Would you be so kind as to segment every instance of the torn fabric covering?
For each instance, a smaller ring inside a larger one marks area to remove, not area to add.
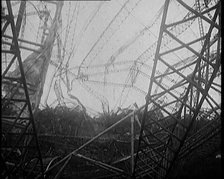
[[[52,25],[49,30],[49,34],[46,39],[42,47],[38,49],[39,53],[38,52],[34,52],[29,55],[23,62],[23,66],[26,79],[26,83],[30,86],[30,89],[28,88],[30,100],[34,112],[36,111],[39,105],[43,91],[43,89],[47,72],[51,57],[51,54],[56,36],[57,32],[57,29],[59,21],[61,15],[61,11],[63,6],[63,1],[59,1],[57,4],[55,15]],[[9,73],[9,76],[17,78],[20,77],[20,70],[18,66],[13,72]],[[20,99],[24,97],[24,93],[19,93],[19,89],[14,89],[16,90],[11,90],[10,93],[15,93],[15,96]],[[13,89],[12,88],[10,83],[9,86],[5,86],[3,90],[7,90],[7,94],[9,89]]]

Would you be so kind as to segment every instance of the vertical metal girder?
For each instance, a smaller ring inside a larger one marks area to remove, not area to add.
[[[208,92],[214,79],[215,78],[220,66],[221,62],[219,51],[220,51],[220,38],[217,45],[217,53],[216,60],[213,66],[214,69],[212,74],[205,88],[202,93],[202,97],[199,102],[197,106],[195,107],[195,111],[192,113],[194,113],[189,125],[187,128],[182,140],[175,154],[172,162],[167,172],[166,176],[168,176],[168,175],[174,164],[183,145],[192,126],[195,120],[204,101],[208,94]],[[213,18],[213,23],[212,22],[206,37],[206,39],[203,46],[201,54],[202,53],[204,53],[205,49],[208,44],[210,40],[210,35],[214,27],[213,24],[216,20],[220,12],[220,6],[218,6],[215,12],[215,14]],[[201,59],[200,59],[195,68],[194,73],[195,74],[200,63]],[[190,86],[189,84],[188,91],[192,90],[191,84]],[[185,96],[185,98],[186,100],[188,96],[188,92]],[[219,26],[218,29],[220,29]],[[192,98],[192,95],[191,96]]]
[[[26,0],[22,0],[20,3],[20,5],[17,19],[15,29],[16,27],[16,33],[18,39],[19,35],[20,31],[23,18],[25,10],[26,4]],[[11,50],[13,48],[14,40],[12,43]]]
[[[21,27],[22,21],[24,15],[26,4],[26,0],[22,0],[20,3],[19,13],[17,19],[16,23],[16,27],[17,39],[19,36],[20,31]]]
[[[144,113],[142,119],[141,129],[140,131],[139,142],[138,146],[140,149],[141,145],[141,141],[143,136],[143,132],[145,124],[146,117],[148,110],[149,101],[149,97],[151,94],[152,87],[155,74],[156,70],[156,68],[159,56],[159,52],[162,40],[163,34],[163,30],[165,27],[165,23],[167,15],[168,8],[170,1],[171,0],[166,0],[165,2],[163,15],[162,18],[160,29],[158,41],[155,55],[153,67],[151,75],[151,79],[149,84],[148,93],[146,97],[146,104],[144,109]],[[136,155],[135,162],[134,171],[132,175],[134,178],[135,176],[135,171],[139,155],[139,150],[138,150]]]
[[[41,175],[43,178],[43,166],[41,154],[38,141],[37,136],[32,109],[30,102],[29,95],[22,62],[18,42],[18,30],[21,24],[22,16],[18,15],[17,28],[14,22],[14,18],[12,9],[10,1],[6,1],[8,12],[7,19],[6,17],[7,23],[6,21],[7,26],[5,26],[4,33],[9,24],[11,25],[12,37],[12,46],[11,50],[5,50],[1,53],[7,53],[14,54],[10,62],[6,68],[2,75],[2,80],[9,80],[8,86],[13,86],[13,82],[17,84],[17,89],[20,88],[25,92],[21,94],[25,95],[20,99],[15,98],[16,94],[11,94],[7,100],[7,94],[2,100],[14,103],[19,102],[24,102],[22,109],[18,108],[17,111],[16,116],[12,116],[12,114],[2,115],[1,118],[1,124],[5,124],[8,123],[9,127],[4,129],[4,135],[11,137],[9,138],[14,138],[14,143],[7,146],[7,138],[6,143],[2,143],[1,148],[5,150],[2,154],[3,161],[8,164],[10,160],[9,160],[14,150],[21,150],[19,161],[16,161],[11,169],[8,169],[5,164],[8,171],[5,177],[14,177],[23,175],[22,170],[26,165],[27,152],[32,149],[37,153],[36,158],[37,156],[39,164],[38,168],[40,168]],[[6,76],[15,61],[19,62],[18,63],[19,71],[19,77],[8,77]],[[24,120],[26,124],[21,124],[21,128],[20,132],[13,132],[12,129],[19,125],[17,123],[18,120],[22,121]],[[33,172],[34,168],[33,166],[31,169],[27,169],[27,174],[21,177],[27,178]],[[27,140],[27,135],[34,139],[34,143],[31,147],[30,144]],[[20,13],[24,12],[25,6],[25,2],[21,1],[21,6]],[[6,91],[10,94],[13,91]],[[21,117],[22,114],[28,117]],[[27,107],[27,111],[23,110]],[[23,141],[20,140],[23,138]]]
[[[132,117],[131,115],[131,175],[134,171],[134,121],[135,115],[134,113]]]
[[[146,133],[148,125],[145,125],[146,115],[148,111],[147,106],[148,108],[149,101],[151,102],[161,110],[168,114],[171,118],[175,120],[175,124],[170,132],[166,130],[158,122],[149,116],[148,117],[156,124],[160,127],[162,127],[161,131],[167,132],[169,136],[167,142],[163,141],[157,137],[156,138],[156,133],[152,133],[148,130],[149,135],[154,139],[161,142],[166,149],[166,155],[163,154],[158,151],[158,152],[166,161],[163,166],[167,169],[161,173],[160,177],[167,177],[171,169],[177,158],[181,148],[183,145],[190,130],[205,99],[207,100],[208,92],[220,66],[220,54],[216,55],[217,60],[210,60],[203,56],[206,50],[210,48],[210,35],[213,28],[217,28],[220,32],[220,26],[216,22],[217,14],[221,5],[219,3],[210,9],[211,10],[216,10],[215,14],[213,19],[211,20],[203,16],[204,14],[209,12],[209,10],[206,10],[204,12],[200,13],[190,7],[180,0],[177,0],[180,4],[192,13],[196,15],[191,18],[200,18],[210,24],[210,29],[205,37],[201,37],[187,44],[183,42],[176,36],[171,33],[167,30],[169,26],[170,27],[183,23],[185,21],[178,21],[178,22],[166,25],[166,17],[168,9],[168,1],[165,2],[164,11],[160,28],[160,31],[158,40],[150,83],[148,93],[146,97],[146,104],[144,114],[142,120],[140,135],[139,140],[139,144],[135,162],[135,170],[138,164],[138,155],[139,151],[142,151],[141,142],[145,142],[145,137],[147,140],[147,136],[143,135],[145,129]],[[154,83],[159,86],[163,91],[158,94],[161,95],[168,94],[174,97],[177,101],[181,102],[181,107],[180,107],[177,115],[180,117],[183,110],[185,119],[187,116],[187,108],[190,108],[190,114],[194,115],[189,119],[190,123],[186,126],[182,126],[185,132],[179,140],[177,138],[178,143],[177,148],[172,151],[168,145],[172,143],[172,139],[176,138],[174,133],[177,128],[177,124],[180,122],[173,115],[164,109],[165,105],[161,106],[157,103],[155,99],[156,95],[151,95],[151,90]],[[184,97],[178,99],[178,96],[176,96],[171,92],[171,88],[175,88],[175,86],[168,89],[165,88],[154,79],[159,78],[155,74],[156,69],[158,60],[160,61],[173,71],[173,73],[177,74],[183,78],[189,84],[187,90]],[[196,62],[196,66],[191,77],[186,76],[182,74],[171,65],[165,60],[161,56],[182,48],[185,48],[193,53],[198,57]],[[161,45],[163,33],[168,34],[172,39],[182,45],[166,52],[160,53]],[[209,80],[207,74],[207,81],[205,85],[205,89],[200,87],[200,78],[197,83],[194,80],[195,75],[198,71],[200,73],[204,72],[202,68],[209,66],[214,70]],[[201,50],[201,53],[196,52],[190,45],[199,41],[204,39],[204,44]],[[198,90],[199,95],[201,92],[201,99],[198,95],[194,96],[193,87]],[[219,44],[216,51],[220,50]],[[187,100],[190,100],[189,104],[188,105]],[[167,163],[170,159],[170,164]],[[149,148],[153,148],[148,145]],[[209,57],[209,54],[206,55]]]

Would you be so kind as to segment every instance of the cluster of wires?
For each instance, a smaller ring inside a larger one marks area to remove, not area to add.
[[[159,9],[150,24],[149,24],[142,29],[131,38],[125,42],[110,56],[105,64],[100,65],[96,71],[96,65],[91,65],[92,63],[103,50],[105,46],[112,38],[129,16],[133,16],[132,11],[137,7],[141,0],[136,1],[136,3],[131,3],[131,0],[126,0],[119,10],[107,25],[81,62],[77,67],[71,67],[70,63],[74,56],[78,51],[78,49],[87,31],[92,24],[95,18],[98,16],[101,9],[105,4],[105,2],[100,2],[89,15],[78,34],[77,29],[79,25],[79,18],[82,8],[81,9],[82,3],[76,1],[73,7],[70,1],[68,5],[68,10],[66,14],[67,20],[65,25],[60,22],[60,27],[57,32],[56,42],[57,50],[56,61],[51,59],[51,65],[56,66],[50,81],[51,83],[47,89],[47,95],[45,98],[45,104],[46,104],[52,88],[55,92],[60,105],[64,99],[64,90],[61,89],[66,87],[68,97],[73,90],[73,84],[74,80],[79,82],[80,85],[91,95],[101,102],[104,108],[109,108],[109,103],[107,98],[102,95],[100,91],[94,90],[92,85],[101,85],[116,88],[122,88],[115,104],[114,108],[123,106],[128,99],[130,91],[134,89],[144,95],[148,93],[134,85],[143,77],[149,81],[150,79],[151,66],[146,63],[154,57],[157,41],[153,43],[134,60],[126,66],[122,68],[118,65],[120,62],[116,63],[116,61],[120,55],[125,53],[132,45],[136,44],[137,40],[147,32],[151,34],[150,28],[151,28],[158,23],[164,8],[163,6]],[[179,25],[173,26],[170,30],[176,37],[182,34],[192,25],[196,18],[191,18],[193,19]],[[116,83],[112,81],[107,81],[107,76],[120,73],[125,71],[127,75],[124,83]],[[174,53],[174,55],[181,61],[175,65],[182,67],[182,73],[187,67],[192,71],[189,59],[183,59]],[[168,71],[163,72],[157,71],[156,73],[161,76],[160,80],[162,84],[162,79],[166,79],[174,85],[178,83],[178,79],[173,79],[170,77],[162,74],[168,73]],[[168,48],[168,44],[172,42],[171,38],[165,34],[161,45],[161,49]],[[192,13],[188,12],[183,19],[184,20],[192,17]],[[194,3],[193,8],[197,11],[198,6]],[[201,11],[207,7],[200,5]],[[102,81],[97,78],[102,76],[104,77]],[[51,12],[44,5],[46,11]],[[180,95],[180,92],[174,92]],[[63,38],[63,33],[65,34]]]

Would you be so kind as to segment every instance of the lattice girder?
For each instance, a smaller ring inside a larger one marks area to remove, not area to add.
[[[149,169],[157,167],[156,174],[151,178],[162,178],[167,177],[175,163],[179,155],[183,156],[185,152],[189,150],[194,145],[188,145],[192,140],[193,136],[199,135],[201,141],[206,141],[210,136],[201,129],[196,129],[195,122],[204,118],[199,115],[203,107],[206,106],[211,110],[210,120],[214,120],[215,128],[221,124],[215,121],[220,121],[220,104],[216,103],[210,92],[215,80],[219,77],[221,48],[220,45],[220,2],[215,3],[204,9],[199,11],[191,7],[186,3],[180,0],[174,2],[183,9],[190,12],[191,16],[185,19],[177,19],[173,20],[169,0],[167,0],[165,3],[158,42],[154,61],[150,84],[146,101],[146,105],[142,121],[138,152],[136,159],[134,177],[142,177],[142,172],[146,169],[141,170],[139,166],[146,166],[149,162],[142,165],[141,158],[150,158],[152,161],[152,154],[142,153],[143,150],[153,150],[159,155],[156,159],[157,164],[150,166],[148,171],[149,175],[154,169]],[[198,17],[206,27],[205,35],[197,37],[191,37],[187,38],[186,33],[179,36],[174,35],[170,30],[179,25],[181,25]],[[180,67],[173,65],[183,58],[187,58],[188,54],[195,57],[190,64],[185,63]],[[175,79],[176,85],[164,85],[160,82],[163,76]],[[172,44],[165,49],[161,47],[165,39],[165,35],[172,39]],[[156,108],[162,112],[163,116],[153,117],[152,108]],[[151,143],[157,141],[161,146],[162,150],[157,150]],[[163,75],[156,74],[157,69],[167,69]],[[211,134],[214,128],[211,129],[204,127],[204,130]],[[220,95],[220,86],[216,91],[215,96]],[[161,103],[164,98],[166,98],[165,102]],[[203,40],[203,46],[199,45]],[[180,91],[180,95],[175,91]],[[209,18],[212,13],[212,19]],[[152,93],[155,89],[156,93]],[[151,106],[151,110],[147,109]],[[213,116],[214,112],[216,117]],[[180,149],[184,146],[183,150]],[[209,17],[207,15],[209,12]]]
[[[32,93],[32,86],[26,83],[25,75],[20,53],[20,49],[18,43],[18,36],[22,19],[18,15],[17,25],[15,25],[13,12],[10,1],[6,1],[7,7],[7,15],[3,16],[2,33],[2,39],[6,32],[12,35],[11,43],[8,44],[8,46],[3,48],[2,52],[5,56],[9,62],[5,68],[2,73],[2,114],[1,119],[2,129],[2,133],[1,140],[2,138],[1,153],[2,161],[5,167],[2,171],[1,175],[3,178],[7,178],[23,176],[25,178],[33,177],[38,174],[43,173],[43,166],[41,154],[38,143],[32,108],[30,101],[29,93]],[[13,77],[11,72],[16,66],[18,67],[18,75]],[[25,2],[21,2],[21,6],[20,10],[24,11]]]

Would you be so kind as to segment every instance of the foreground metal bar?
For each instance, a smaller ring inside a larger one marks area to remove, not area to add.
[[[88,161],[98,166],[99,166],[104,169],[109,170],[116,173],[122,174],[126,176],[129,176],[129,174],[123,170],[120,169],[104,163],[99,161],[97,161],[93,159],[92,159],[80,154],[75,154],[75,156],[76,156],[83,159]]]
[[[49,172],[57,166],[68,159],[71,155],[76,155],[76,153],[85,147],[90,144],[94,141],[96,140],[109,131],[118,125],[122,122],[127,119],[133,115],[134,115],[134,111],[132,112],[109,127],[97,135],[81,146],[77,149],[67,155],[62,159],[55,164],[46,171],[44,172],[45,174]],[[136,111],[135,112],[139,111],[143,109],[145,105],[144,105],[141,107]]]

